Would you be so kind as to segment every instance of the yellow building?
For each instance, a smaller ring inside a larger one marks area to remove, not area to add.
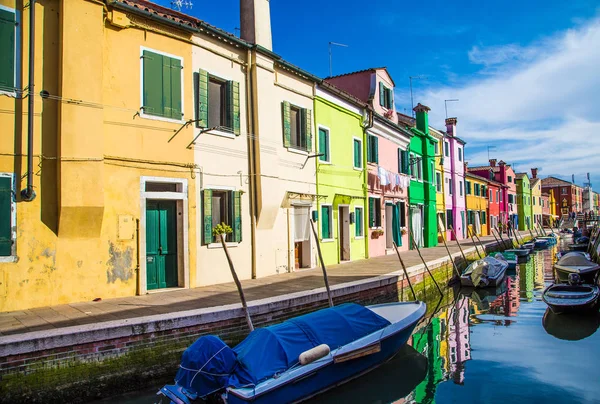
[[[445,218],[446,212],[446,208],[444,186],[443,153],[441,151],[441,145],[443,145],[443,134],[437,130],[430,127],[430,134],[439,141],[435,144],[435,166],[434,185],[436,189],[436,207],[438,226],[440,222],[445,226],[446,222]],[[437,241],[442,242],[441,237],[445,235],[447,241],[449,234],[446,234],[447,230],[443,232],[438,234],[439,240]]]
[[[542,199],[541,178],[537,178],[537,170],[535,167],[532,171],[532,177],[530,181],[531,196],[532,206],[532,214],[533,226],[536,227],[542,224]]]
[[[30,13],[28,1],[0,0],[0,22],[14,24],[14,29],[3,27],[0,34],[3,52],[0,73],[0,128],[0,237],[3,241],[0,253],[0,312],[93,299],[133,295],[157,288],[195,286],[196,232],[187,230],[198,228],[195,178],[199,173],[194,164],[194,151],[187,147],[193,136],[191,125],[184,124],[194,118],[192,55],[193,20],[159,7],[151,13],[122,3],[78,0],[48,0],[35,2],[35,40],[29,38]],[[29,53],[30,43],[35,52],[31,83]]]
[[[481,189],[488,189],[488,182],[485,178],[466,172],[465,177],[467,221],[468,223],[469,234],[473,234],[473,230],[478,236],[488,235],[488,228],[487,224],[488,216],[488,202],[487,193]]]

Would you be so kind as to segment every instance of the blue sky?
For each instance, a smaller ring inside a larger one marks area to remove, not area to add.
[[[466,0],[417,2],[371,0],[367,2],[356,0],[306,0],[300,3],[281,0],[270,0],[274,51],[292,63],[320,77],[329,75],[328,41],[343,43],[350,47],[333,49],[333,75],[372,67],[387,66],[396,84],[396,106],[399,111],[410,113],[409,76],[423,75],[426,79],[413,81],[414,100],[432,107],[430,124],[443,129],[444,99],[459,98],[459,102],[448,104],[449,115],[458,117],[458,135],[467,141],[467,159],[472,166],[487,162],[487,146],[496,146],[490,157],[505,160],[520,172],[535,167],[541,168],[540,176],[556,175],[568,179],[575,173],[577,183],[582,183],[588,171],[600,190],[600,4],[596,0],[548,1],[470,1]],[[239,0],[224,0],[213,2],[195,0],[193,9],[184,11],[230,32],[239,26]],[[159,0],[160,4],[169,6],[170,0]]]

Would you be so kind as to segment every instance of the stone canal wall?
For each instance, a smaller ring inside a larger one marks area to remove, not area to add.
[[[173,381],[183,350],[203,334],[216,334],[230,344],[235,344],[249,334],[240,304],[107,322],[3,337],[0,348],[0,402],[82,402],[167,383]],[[412,299],[408,284],[400,272],[333,286],[332,292],[334,303],[358,302],[366,305]],[[262,327],[328,306],[325,288],[313,290],[249,302],[251,314],[255,326]],[[428,302],[428,311],[434,310],[439,296],[431,279],[425,272],[423,264],[407,268],[418,299]],[[427,263],[441,287],[451,278],[453,269],[449,259],[446,257]],[[459,252],[454,258],[460,269],[466,265]],[[465,250],[468,260],[477,258],[474,248]],[[495,245],[489,244],[486,248],[495,249]]]

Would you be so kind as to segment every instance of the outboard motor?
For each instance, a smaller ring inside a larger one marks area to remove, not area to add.
[[[570,273],[568,276],[568,283],[571,285],[578,285],[582,284],[582,280],[579,274],[575,273]]]

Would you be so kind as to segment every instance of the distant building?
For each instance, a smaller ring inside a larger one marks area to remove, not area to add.
[[[580,200],[582,193],[580,187],[571,182],[554,177],[548,177],[542,179],[541,183],[542,193],[548,193],[552,190],[554,193],[556,215],[566,215],[572,212],[579,212],[582,208],[582,201]]]
[[[532,207],[532,216],[533,226],[537,226],[537,224],[542,224],[542,198],[541,179],[537,175],[538,168],[532,168],[531,170],[532,176],[530,182],[531,195]]]
[[[517,185],[517,189],[518,211],[519,219],[518,230],[528,230],[533,228],[532,213],[532,204],[530,182],[527,173],[516,173]]]

